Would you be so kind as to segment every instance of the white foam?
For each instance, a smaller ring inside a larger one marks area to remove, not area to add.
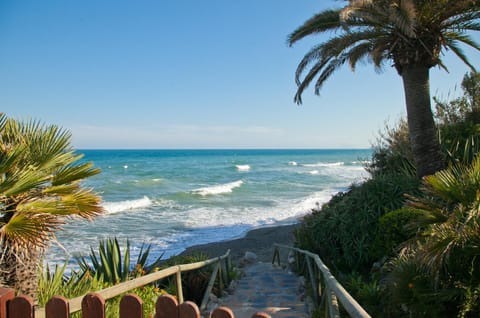
[[[242,179],[234,182],[223,184],[206,187],[193,190],[192,192],[203,196],[210,195],[222,194],[227,193],[231,193],[234,189],[240,187],[243,183]]]
[[[330,199],[337,191],[330,189],[310,194],[311,195],[298,199],[292,199],[273,201],[270,207],[265,206],[261,207],[248,207],[232,206],[228,208],[201,207],[192,209],[187,213],[182,216],[181,220],[184,226],[190,229],[195,230],[211,228],[215,230],[219,240],[230,236],[233,229],[244,228],[250,228],[281,223],[294,223],[299,218],[309,213],[312,209],[322,205]]]
[[[298,163],[294,161],[290,161],[288,164],[292,166],[297,166],[298,164]]]
[[[318,162],[320,163],[308,164],[302,164],[302,166],[307,167],[330,167],[343,166],[344,162],[325,163]]]
[[[308,172],[310,173],[308,174],[315,175],[319,174],[319,171],[317,170],[313,170]]]
[[[107,214],[113,214],[129,210],[144,208],[152,205],[154,203],[146,196],[142,197],[144,198],[133,200],[129,200],[117,202],[104,202],[103,205],[104,209],[106,210]]]
[[[250,165],[236,165],[237,170],[240,171],[249,171],[251,169]]]
[[[371,164],[371,161],[369,160],[363,160],[359,161],[353,161],[352,164]]]

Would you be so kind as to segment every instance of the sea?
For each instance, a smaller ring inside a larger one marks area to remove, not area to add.
[[[83,186],[91,188],[101,196],[105,213],[90,221],[77,218],[69,219],[62,229],[56,232],[56,238],[47,250],[46,261],[51,264],[69,262],[74,265],[74,255],[88,255],[91,247],[97,249],[99,239],[117,237],[122,245],[129,239],[133,258],[143,244],[151,244],[151,258],[167,258],[180,253],[189,246],[243,237],[250,229],[296,223],[314,208],[326,202],[336,193],[347,190],[352,183],[361,183],[370,176],[364,168],[371,158],[371,149],[271,150],[78,150],[85,155],[82,160],[93,162],[103,172],[84,181]]]

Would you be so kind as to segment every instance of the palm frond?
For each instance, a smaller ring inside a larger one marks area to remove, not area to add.
[[[72,165],[64,166],[58,170],[56,172],[52,179],[52,186],[54,186],[73,182],[93,176],[98,174],[102,171],[97,168],[93,168],[93,163],[89,162],[78,165]]]
[[[320,70],[330,61],[330,59],[326,59],[328,60],[318,62],[316,65],[312,66],[310,70],[300,83],[297,88],[297,91],[295,95],[294,100],[297,104],[301,104],[302,103],[302,99],[301,97],[303,92],[317,75]]]
[[[367,42],[357,45],[349,51],[348,55],[348,59],[351,70],[354,71],[357,63],[362,60],[368,58],[368,57],[371,52],[371,43]]]
[[[288,36],[287,41],[288,45],[291,46],[297,41],[302,39],[307,36],[324,32],[337,29],[341,27],[340,18],[340,10],[325,10],[306,21],[303,25],[298,28]]]
[[[7,239],[15,245],[14,248],[23,247],[27,247],[31,245],[42,247],[44,247],[48,244],[51,233],[61,225],[61,220],[53,216],[42,214],[31,214],[15,213],[8,223],[4,224],[0,229],[0,240],[3,241]]]
[[[390,6],[389,19],[392,25],[402,33],[409,37],[414,38],[416,37],[416,29],[415,31],[417,13],[415,7],[413,0],[404,0],[400,1],[398,6]]]
[[[320,74],[316,82],[314,92],[318,95],[325,81],[348,60],[348,54],[344,54],[339,57],[331,60],[330,61],[323,69],[323,70]]]
[[[22,171],[18,171],[13,174],[4,182],[0,183],[0,193],[5,196],[10,197],[22,194],[30,191],[33,189],[40,187],[48,181],[49,176],[45,176],[37,171],[33,170],[24,170]]]

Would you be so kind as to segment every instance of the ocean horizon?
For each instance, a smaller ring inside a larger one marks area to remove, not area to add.
[[[116,237],[123,243],[128,237],[134,255],[144,243],[152,245],[152,257],[169,257],[180,253],[189,246],[243,237],[250,229],[277,225],[297,223],[301,217],[329,200],[334,194],[347,189],[353,183],[363,182],[369,176],[364,167],[371,158],[371,149],[79,149],[78,153],[84,153],[83,160],[92,162],[103,171],[98,175],[84,181],[82,185],[94,189],[102,198],[102,205],[107,212],[91,221],[70,219],[63,229],[56,232],[56,240],[47,251],[46,258],[47,263],[61,263],[67,260],[73,260],[74,255],[88,255],[91,246],[96,250],[99,238]]]

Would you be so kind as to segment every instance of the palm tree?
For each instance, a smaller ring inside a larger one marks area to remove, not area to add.
[[[353,71],[359,61],[371,61],[378,70],[388,61],[392,62],[398,73],[402,77],[405,95],[410,139],[418,177],[429,175],[444,168],[444,160],[440,150],[431,108],[429,81],[429,69],[436,66],[446,69],[441,59],[443,50],[450,50],[473,70],[475,70],[458,44],[465,44],[480,51],[479,46],[465,32],[480,30],[478,1],[474,0],[351,0],[343,8],[326,10],[314,16],[288,36],[289,46],[308,36],[330,32],[335,34],[324,42],[312,48],[300,62],[296,71],[296,80],[298,88],[294,99],[298,104],[302,103],[302,94],[311,82],[315,80],[315,93],[318,94],[324,82],[347,61]]]
[[[18,291],[36,298],[37,275],[42,253],[54,236],[55,231],[65,222],[65,217],[74,216],[89,219],[101,213],[100,198],[90,189],[83,188],[80,183],[81,180],[99,173],[99,169],[93,168],[91,163],[78,162],[82,157],[73,151],[70,141],[71,137],[70,133],[55,126],[46,126],[34,121],[22,122],[8,118],[4,114],[0,114],[0,249],[0,285],[12,287]]]

